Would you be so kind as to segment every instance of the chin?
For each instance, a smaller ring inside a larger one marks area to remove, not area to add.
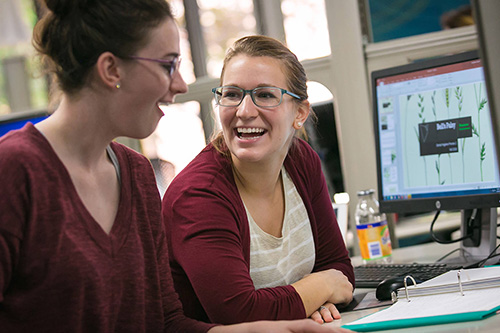
[[[232,155],[233,159],[236,159],[241,162],[250,163],[257,163],[262,161],[267,158],[266,154],[260,153],[261,152],[256,152],[255,149],[250,150],[242,149],[237,149],[235,150],[230,150]]]

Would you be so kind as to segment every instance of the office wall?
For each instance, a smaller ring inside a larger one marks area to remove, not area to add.
[[[477,35],[474,26],[442,31],[377,43],[367,43],[362,33],[360,11],[356,0],[331,0],[325,2],[332,50],[329,67],[323,68],[325,80],[321,82],[332,91],[334,96],[340,148],[345,187],[351,198],[349,210],[351,229],[355,227],[354,215],[357,191],[369,188],[377,189],[375,147],[371,104],[369,76],[373,70],[405,64],[418,59],[465,51],[477,48]]]

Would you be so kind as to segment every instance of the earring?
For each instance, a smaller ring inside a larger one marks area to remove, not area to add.
[[[303,123],[299,121],[298,123],[297,121],[297,125],[299,128],[303,126]]]
[[[121,87],[120,83],[117,83],[115,87],[118,89],[122,88]]]

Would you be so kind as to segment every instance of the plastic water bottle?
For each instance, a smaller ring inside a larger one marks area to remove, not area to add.
[[[361,254],[364,263],[374,264],[383,263],[392,263],[392,248],[389,229],[388,227],[386,214],[379,211],[379,204],[374,195],[375,191],[372,189],[357,192],[358,202],[355,215],[357,232]]]

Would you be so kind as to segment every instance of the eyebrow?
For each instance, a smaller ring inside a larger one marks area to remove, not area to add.
[[[277,87],[277,85],[266,83],[262,83],[260,84],[251,89],[259,88],[260,87]],[[237,87],[243,89],[240,85],[236,84],[226,84],[226,83],[222,86],[230,86]]]
[[[168,53],[162,56],[162,58],[172,57],[175,58],[180,56],[180,54],[176,52],[170,52],[172,53]]]

